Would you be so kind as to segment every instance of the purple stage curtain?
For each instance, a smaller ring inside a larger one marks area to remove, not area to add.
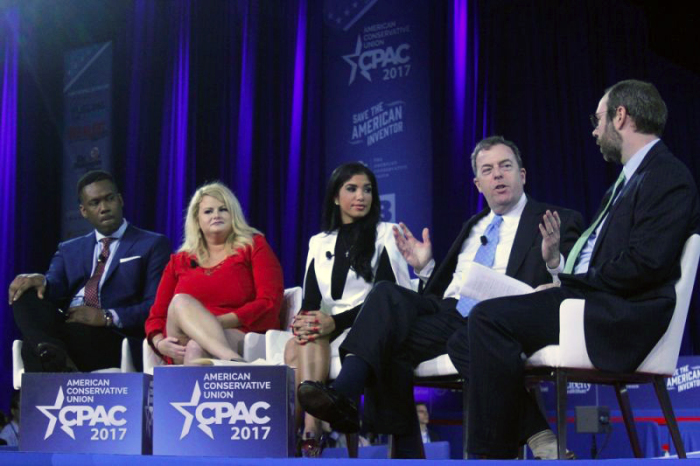
[[[320,18],[307,0],[276,2],[273,9],[254,1],[217,2],[217,8],[195,1],[181,0],[164,3],[143,0],[135,0],[126,45],[129,59],[128,98],[121,111],[129,115],[128,122],[115,132],[125,131],[125,215],[139,225],[166,233],[175,249],[181,244],[183,219],[189,198],[197,186],[208,181],[219,180],[227,184],[238,197],[250,223],[263,232],[283,264],[286,286],[299,285],[303,272],[306,240],[318,230],[323,184],[318,178],[320,174],[320,53],[321,39]]]
[[[0,11],[0,284],[0,288],[3,292],[0,301],[0,387],[8,387],[12,385],[11,342],[16,336],[11,309],[8,305],[4,294],[15,273],[15,228],[16,178],[18,94],[19,18],[19,12],[16,8]],[[8,402],[3,396],[0,400],[0,410],[7,412]]]

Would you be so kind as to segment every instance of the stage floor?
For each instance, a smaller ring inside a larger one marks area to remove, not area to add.
[[[443,465],[454,464],[457,460],[408,460],[325,458],[318,460],[295,458],[283,459],[251,458],[242,459],[234,458],[154,456],[109,455],[81,454],[63,454],[22,452],[0,449],[0,465],[37,466],[73,466],[77,465],[104,466],[120,466],[127,463],[131,466],[146,466],[163,465],[174,466],[199,465],[275,466],[311,464],[329,464],[340,466],[375,465],[396,466],[407,464]],[[611,459],[609,460],[577,460],[576,464],[580,466],[585,465],[604,464],[614,466],[641,466],[655,464],[659,465],[659,459]],[[689,453],[688,457],[700,462],[700,452]],[[664,464],[671,465],[681,460],[666,457]],[[512,461],[489,461],[489,464],[512,464]],[[516,464],[528,463],[535,460],[526,460]],[[534,463],[541,465],[540,460]]]

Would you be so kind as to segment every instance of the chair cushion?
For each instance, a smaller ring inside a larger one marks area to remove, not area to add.
[[[431,377],[442,376],[457,375],[458,372],[447,354],[444,354],[424,362],[418,365],[413,374],[418,377]]]

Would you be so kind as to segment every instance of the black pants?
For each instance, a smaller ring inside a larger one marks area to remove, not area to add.
[[[121,344],[124,336],[115,329],[89,326],[82,324],[65,322],[65,317],[52,302],[46,299],[39,299],[34,290],[28,290],[13,305],[13,310],[15,321],[23,336],[22,358],[27,372],[41,372],[42,368],[36,349],[39,343],[48,342],[63,348],[74,362],[80,371],[86,372],[109,367],[119,367],[121,359]]]
[[[540,292],[516,297],[501,298],[484,301],[474,307],[469,317],[469,325],[456,332],[448,342],[448,354],[461,375],[469,382],[468,453],[476,455],[484,455],[494,458],[516,458],[518,447],[531,436],[549,427],[532,396],[526,391],[523,378],[524,364],[523,353],[528,357],[541,348],[559,343],[559,308],[562,301],[568,298],[583,298],[579,293],[565,288],[554,288]]]
[[[371,430],[382,433],[397,434],[407,434],[413,431],[417,421],[413,392],[413,369],[420,363],[445,353],[447,340],[454,332],[467,323],[455,309],[457,300],[451,299],[442,300],[432,296],[424,296],[390,282],[379,282],[369,294],[346,339],[340,347],[341,355],[354,354],[368,363],[372,369],[372,376],[365,391],[365,418]]]

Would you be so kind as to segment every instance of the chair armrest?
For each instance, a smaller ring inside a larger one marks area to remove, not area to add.
[[[268,330],[265,335],[265,354],[267,362],[273,364],[284,364],[284,351],[287,341],[294,337],[292,331]]]
[[[166,365],[162,358],[155,353],[145,338],[143,341],[143,372],[147,374],[153,375],[153,368],[157,366]]]
[[[559,346],[560,358],[559,365],[564,367],[585,368],[595,368],[590,360],[586,347],[584,327],[584,313],[585,301],[581,299],[565,299],[560,306],[560,327]]]
[[[250,332],[245,334],[244,340],[243,357],[248,363],[259,359],[266,359],[266,343],[265,335],[260,333]]]
[[[122,341],[121,366],[121,373],[127,373],[136,372],[135,364],[134,363],[131,349],[128,338],[124,338]]]
[[[23,344],[23,340],[14,340],[12,347],[13,375],[13,385],[15,390],[21,390],[22,374],[25,372],[23,360],[21,354]]]

